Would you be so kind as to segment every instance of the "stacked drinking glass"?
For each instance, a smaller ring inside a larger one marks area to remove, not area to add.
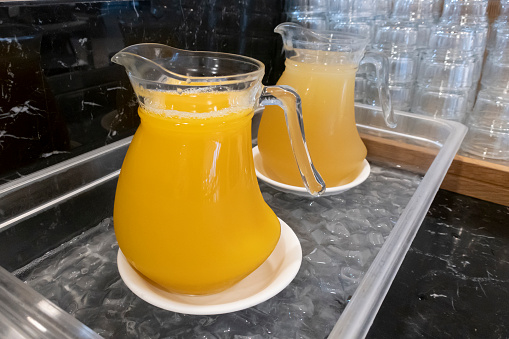
[[[489,31],[488,37],[487,48],[488,52],[493,48],[496,41],[496,37],[499,32],[507,32],[509,29],[509,0],[500,0],[500,10],[499,14],[495,20],[492,24]]]
[[[390,62],[389,78],[391,94],[395,108],[401,110],[409,110],[416,113],[460,121],[464,121],[466,114],[473,107],[481,74],[487,40],[488,29],[487,10],[488,0],[293,0],[288,0],[287,5],[287,14],[289,19],[311,28],[341,31],[364,35],[371,40],[371,50],[386,54]],[[360,68],[357,74],[355,100],[374,105],[378,104],[372,84],[376,82],[369,70]],[[499,19],[496,32],[508,30],[509,9],[508,0],[501,0],[504,14]]]
[[[389,88],[394,109],[406,111],[410,110],[416,77],[419,58],[418,43],[419,31],[417,25],[411,22],[401,23],[389,22],[376,28],[371,50],[383,53],[388,57],[389,63]],[[373,73],[368,73],[367,76],[365,103],[373,105],[379,105],[378,100],[377,82]]]
[[[389,86],[394,108],[421,114],[464,122],[470,128],[461,150],[467,153],[484,158],[509,160],[509,0],[500,0],[500,14],[490,28],[487,16],[488,0],[288,0],[287,13],[291,20],[316,29],[336,30],[364,35],[371,40],[370,50],[383,53],[389,58]],[[378,106],[375,74],[368,69],[359,69],[356,80],[355,100]]]
[[[414,100],[412,107],[413,112],[452,120],[463,121],[467,113],[473,106],[481,73],[488,32],[488,23],[486,14],[487,6],[487,0],[444,0],[442,14],[437,25],[431,28],[428,46],[422,54]]]
[[[480,79],[489,30],[489,26],[487,12],[488,0],[446,0],[441,18],[440,23],[444,25],[457,25],[466,30],[470,30],[474,32],[474,54],[476,57],[476,68],[474,78],[473,89],[470,94],[469,101],[469,109],[471,109],[475,101],[475,97],[477,92],[477,86]]]
[[[430,29],[436,21],[435,9],[437,0],[395,0],[391,13],[384,23],[378,21],[374,31],[373,42],[371,46],[371,50],[383,53],[388,57],[390,66],[389,71],[389,86],[393,103],[395,109],[408,111],[410,109],[416,80],[420,51],[427,46]],[[367,80],[365,103],[374,105],[378,104],[373,92],[374,79],[368,73]]]
[[[504,160],[509,160],[509,21],[509,0],[501,0],[501,11],[499,16],[492,25],[488,45],[488,51],[483,68],[481,83],[481,89],[478,94],[474,108],[468,115],[465,122],[469,129],[461,149],[466,153],[487,159]]]
[[[422,49],[427,47],[431,28],[437,22],[440,5],[439,1],[435,0],[395,0],[391,16],[391,21],[395,23],[411,23],[417,26],[419,35],[417,41],[417,48]]]
[[[328,29],[330,30],[356,34],[367,37],[371,41],[373,37],[373,31],[377,20],[383,20],[383,16],[388,14],[390,4],[388,0],[329,0],[329,22]],[[367,73],[365,68],[361,67],[356,74],[355,91],[355,101],[360,102],[364,102],[367,83]]]
[[[416,113],[458,121],[463,121],[469,106],[469,100],[474,89],[477,75],[478,58],[475,54],[475,32],[471,30],[466,30],[459,26],[449,25],[439,25],[431,29],[429,47],[421,55],[416,87],[411,110]]]

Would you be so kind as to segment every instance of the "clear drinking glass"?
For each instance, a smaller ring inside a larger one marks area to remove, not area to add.
[[[315,29],[324,30],[328,28],[328,0],[290,0],[285,3],[285,12],[288,21],[298,23],[308,28]]]
[[[490,53],[487,57],[483,68],[483,72],[481,80],[481,89],[490,89],[509,90],[509,51],[505,52],[494,52]]]
[[[417,43],[419,35],[418,24],[408,22],[398,23],[391,22],[376,29],[373,43],[371,49],[384,54],[388,57],[389,63],[389,87],[394,108],[401,110],[409,110],[416,78],[419,59],[419,52],[417,48]],[[374,90],[373,85],[375,84],[372,73],[368,73],[367,79],[368,81],[365,103],[369,104],[378,105],[378,96]]]
[[[388,0],[329,0],[329,30],[355,34],[363,36],[367,38],[369,44],[373,37],[373,29],[377,15],[378,6],[383,6]],[[365,67],[360,66],[356,74],[355,81],[355,101],[360,102],[364,102],[367,82]]]
[[[440,118],[462,122],[468,110],[469,104],[470,89],[460,89],[456,90],[452,89],[446,89],[438,87],[428,87],[417,84],[414,93],[411,111],[415,113]]]
[[[462,145],[462,151],[469,154],[485,159],[502,160],[509,160],[509,95],[507,91],[481,90],[478,94],[474,109],[469,115],[466,121],[468,131],[466,136]]]
[[[483,71],[481,81],[481,89],[496,89],[509,90],[509,27],[500,26],[495,28],[490,36],[491,40],[488,49],[488,53],[483,67]]]
[[[433,12],[434,22],[438,22],[442,14],[443,7],[444,3],[444,0],[435,0],[433,6]]]
[[[494,23],[496,23],[498,22],[507,24],[509,20],[509,0],[500,0],[500,11],[498,16]]]
[[[375,3],[374,19],[377,20],[386,20],[390,18],[392,11],[393,1],[391,0],[376,0]]]
[[[428,85],[432,87],[439,87],[443,89],[470,89],[473,83],[475,68],[475,64],[476,58],[472,56],[461,58],[450,59],[430,54],[425,54],[422,58],[419,68],[418,81],[420,85]]]
[[[328,0],[288,0],[285,4],[285,12],[296,12],[300,11],[307,12],[326,12],[328,9]]]
[[[494,22],[492,24],[492,28],[491,32],[496,31],[501,28],[508,28],[509,26],[509,0],[500,0],[500,10],[498,15]],[[491,34],[490,36],[490,41],[491,39]]]
[[[377,0],[330,0],[329,5],[329,11],[332,17],[333,17],[339,21],[342,21],[354,19],[373,19],[375,15],[376,4]]]
[[[475,32],[472,30],[464,29],[461,25],[445,24],[437,24],[432,28],[429,43],[429,49],[436,51],[439,53],[473,53],[476,41]]]
[[[316,12],[308,11],[310,12],[302,11],[297,11],[293,12],[288,12],[286,13],[288,21],[297,23],[302,25],[307,28],[321,30],[326,30],[328,26],[328,21],[327,12]]]
[[[420,49],[428,48],[428,42],[431,28],[437,20],[434,10],[436,5],[436,0],[395,0],[394,7],[391,16],[391,21],[398,22],[411,22],[418,25],[418,31],[419,35],[417,41],[417,48]]]
[[[442,25],[433,28],[430,39],[430,49],[422,53],[417,80],[415,95],[412,107],[412,112],[459,121],[462,121],[468,109],[474,91],[479,62],[473,51],[475,44],[475,32],[459,26]]]
[[[443,7],[442,14],[440,18],[440,23],[451,24],[465,25],[480,24],[488,24],[487,12],[488,0],[445,0]]]
[[[509,23],[505,24],[507,25],[493,26],[490,32],[489,37],[487,44],[487,49],[488,53],[500,51],[509,51]]]
[[[474,53],[482,60],[486,47],[488,37],[489,27],[487,13],[488,0],[445,0],[442,15],[439,21],[441,25],[460,26],[474,32]],[[478,66],[478,75],[479,77],[482,66],[482,62]]]
[[[415,87],[414,83],[404,83],[400,84],[388,85],[391,96],[392,104],[395,110],[406,111],[410,111],[412,104],[414,93]],[[369,105],[378,106],[380,105],[378,95],[377,87],[375,82],[373,82],[370,76],[366,81],[366,90],[365,98],[364,102]]]
[[[340,32],[349,33],[360,35],[366,37],[370,42],[373,35],[373,21],[369,20],[365,20],[345,19],[345,21],[329,20],[329,30]]]
[[[434,10],[435,0],[395,0],[391,16],[392,20],[401,21],[405,21],[423,23],[431,23],[435,21]]]

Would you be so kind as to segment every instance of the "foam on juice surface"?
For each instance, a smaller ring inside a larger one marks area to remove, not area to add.
[[[205,119],[224,117],[234,114],[243,114],[253,109],[255,103],[254,96],[250,95],[253,90],[248,90],[234,91],[230,90],[224,91],[219,91],[209,88],[198,88],[195,87],[183,90],[180,88],[176,91],[171,91],[141,90],[139,95],[143,97],[141,106],[145,112],[165,118]]]
[[[200,113],[194,112],[188,112],[175,110],[161,109],[156,109],[142,105],[145,113],[159,116],[163,118],[174,118],[197,119],[205,119],[218,118],[227,116],[231,114],[240,114],[245,113],[249,110],[253,110],[249,107],[243,107],[227,108],[219,110]]]

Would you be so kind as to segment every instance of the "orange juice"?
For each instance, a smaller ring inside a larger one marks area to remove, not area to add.
[[[285,70],[277,85],[288,85],[294,88],[301,97],[305,133],[307,144],[312,161],[328,187],[332,187],[346,184],[354,180],[361,171],[367,152],[356,128],[354,110],[354,89],[357,66],[353,64],[346,64],[310,63],[287,59]],[[281,110],[273,106],[265,107],[258,133],[258,145],[263,165],[263,169],[270,178],[289,185],[298,186],[303,186],[302,180],[292,152],[284,116]]]
[[[178,94],[154,92],[146,94],[162,109],[151,111],[140,107],[139,112],[141,123],[132,141],[122,167],[115,200],[114,215],[115,232],[120,248],[132,266],[146,277],[169,291],[186,294],[208,294],[224,290],[247,276],[266,260],[279,240],[280,226],[278,219],[262,198],[254,170],[251,146],[251,126],[252,108],[236,109],[230,107],[234,92],[201,92]]]

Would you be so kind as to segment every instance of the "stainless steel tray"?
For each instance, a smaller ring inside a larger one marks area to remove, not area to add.
[[[371,158],[372,174],[362,185],[339,195],[314,199],[299,197],[276,191],[261,182],[260,186],[268,205],[297,233],[303,249],[304,262],[294,281],[277,296],[259,305],[243,311],[211,317],[180,315],[158,309],[140,300],[125,287],[116,270],[116,244],[111,220],[116,180],[131,138],[126,139],[0,186],[0,266],[0,278],[11,286],[0,291],[0,308],[7,310],[0,319],[0,328],[16,325],[33,337],[93,337],[98,334],[107,337],[171,336],[182,337],[197,335],[226,338],[241,337],[306,337],[355,338],[364,337],[466,133],[466,128],[458,123],[398,112],[398,128],[392,129],[386,127],[379,109],[356,104],[357,125],[362,135],[424,148],[435,158],[430,166],[415,172],[379,157]],[[39,296],[39,300],[56,304],[49,313],[40,310],[39,303],[22,307],[23,289]],[[51,320],[65,329],[55,336],[56,327],[50,327]]]

